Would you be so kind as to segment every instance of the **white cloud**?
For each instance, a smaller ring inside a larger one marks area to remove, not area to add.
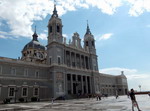
[[[4,24],[0,22],[0,27],[4,26],[2,25]]]
[[[7,21],[7,25],[8,24],[11,31],[9,33],[13,35],[21,36],[26,37],[31,37],[31,36],[33,33],[32,29],[33,21],[37,20],[41,20],[45,18],[48,14],[52,13],[53,9],[53,0],[13,0],[14,1],[8,0],[0,0],[0,19],[5,20]],[[71,0],[57,0],[57,7],[58,13],[60,16],[64,14],[68,11],[74,11],[81,7],[85,8],[89,8],[89,6],[97,7],[102,10],[102,12],[109,14],[113,14],[114,13],[116,8],[120,6],[121,3],[120,0],[99,0],[101,1],[93,0],[94,1],[88,0],[75,0],[77,1]]]
[[[8,23],[9,27],[11,30],[9,33],[20,36],[29,37],[33,34],[32,28],[31,27],[33,23],[33,20],[41,20],[46,17],[47,14],[53,11],[49,8],[52,7],[53,4],[52,1],[46,0],[38,0],[34,1],[28,0],[12,0],[14,1],[8,0],[0,0],[1,4],[0,5],[0,18],[7,21],[7,25]]]
[[[67,34],[63,34],[63,37],[68,38],[68,35]]]
[[[93,7],[97,7],[98,8],[104,13],[106,13],[110,15],[114,14],[116,11],[116,9],[122,5],[122,0],[85,0],[88,5],[92,5]]]
[[[0,38],[6,39],[9,38],[3,35],[0,35]]]
[[[39,38],[43,40],[47,40],[47,34],[43,33],[42,33],[38,35],[38,39]]]
[[[45,33],[48,33],[48,30],[44,30]]]
[[[0,32],[0,38],[6,39],[11,37],[9,36],[11,36],[13,35],[7,32],[1,31]]]
[[[102,36],[97,39],[99,40],[106,40],[111,38],[113,34],[111,33],[106,33],[108,34],[103,34]]]
[[[148,73],[141,73],[136,69],[130,69],[124,68],[115,67],[111,68],[101,69],[100,72],[103,73],[107,74],[120,75],[122,70],[123,72],[124,70],[124,74],[126,75],[128,82],[129,89],[133,88],[137,90],[139,90],[139,87],[137,86],[141,85],[142,90],[150,90],[150,83],[149,85],[150,74]]]
[[[7,25],[8,24],[11,31],[9,33],[16,36],[31,37],[32,33],[33,35],[32,26],[34,21],[37,20],[43,20],[47,15],[52,13],[53,9],[53,0],[0,0],[0,19],[7,21]],[[150,12],[150,0],[57,0],[57,8],[59,16],[63,15],[64,14],[68,11],[74,11],[81,7],[83,8],[96,7],[102,11],[102,12],[110,15],[114,14],[117,10],[118,7],[120,7],[126,3],[130,5],[129,14],[132,16],[137,16],[141,14],[146,11],[149,12]],[[108,37],[109,38],[108,36],[104,38],[104,39]]]
[[[123,71],[129,73],[136,73],[138,71],[135,69],[130,69],[124,68],[115,67],[111,68],[101,69],[100,72],[104,73],[108,73],[109,74],[110,73],[114,75],[118,75],[122,73],[120,72]]]
[[[145,11],[150,12],[150,0],[127,0],[127,1],[131,7],[129,11],[129,14],[132,16],[138,16],[145,12]]]

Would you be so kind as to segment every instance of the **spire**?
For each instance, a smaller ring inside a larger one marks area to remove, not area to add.
[[[88,19],[87,22],[87,27],[86,34],[91,34],[90,27],[89,29]]]
[[[35,24],[35,29],[34,33],[36,34],[36,26]]]
[[[36,24],[35,26],[35,30],[33,36],[32,34],[33,40],[34,41],[38,41],[37,38],[38,36],[36,32]]]
[[[54,8],[52,16],[53,18],[53,16],[58,17],[56,6],[56,1],[54,0]]]

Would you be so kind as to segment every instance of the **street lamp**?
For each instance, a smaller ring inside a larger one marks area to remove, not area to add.
[[[139,85],[140,91],[141,93],[141,85]]]

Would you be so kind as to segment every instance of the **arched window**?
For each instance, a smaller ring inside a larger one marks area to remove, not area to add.
[[[92,42],[92,46],[94,46],[95,48],[94,41],[92,41]]]
[[[52,26],[50,26],[49,32],[52,33]]]
[[[88,41],[86,41],[86,46],[88,46]]]
[[[60,32],[60,27],[61,26],[57,25],[57,32]]]

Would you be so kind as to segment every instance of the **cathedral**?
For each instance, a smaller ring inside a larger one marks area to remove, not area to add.
[[[78,33],[76,32],[73,34],[72,39],[69,43],[66,42],[66,38],[62,35],[63,24],[57,13],[56,5],[54,5],[54,9],[51,17],[48,22],[48,39],[46,47],[39,42],[38,37],[36,30],[32,36],[32,40],[23,47],[22,52],[22,57],[17,59],[8,58],[4,57],[0,57],[0,103],[7,99],[11,99],[11,101],[17,101],[21,100],[32,101],[34,97],[40,100],[48,100],[52,98],[56,99],[60,97],[64,97],[67,99],[76,98],[77,96],[81,97],[85,97],[85,95],[98,94],[104,94],[109,96],[118,95],[126,95],[128,90],[127,79],[122,71],[120,75],[117,76],[99,73],[98,62],[96,53],[95,42],[94,37],[91,32],[88,23],[87,25],[84,37],[84,43],[82,47],[81,43],[81,39]]]

